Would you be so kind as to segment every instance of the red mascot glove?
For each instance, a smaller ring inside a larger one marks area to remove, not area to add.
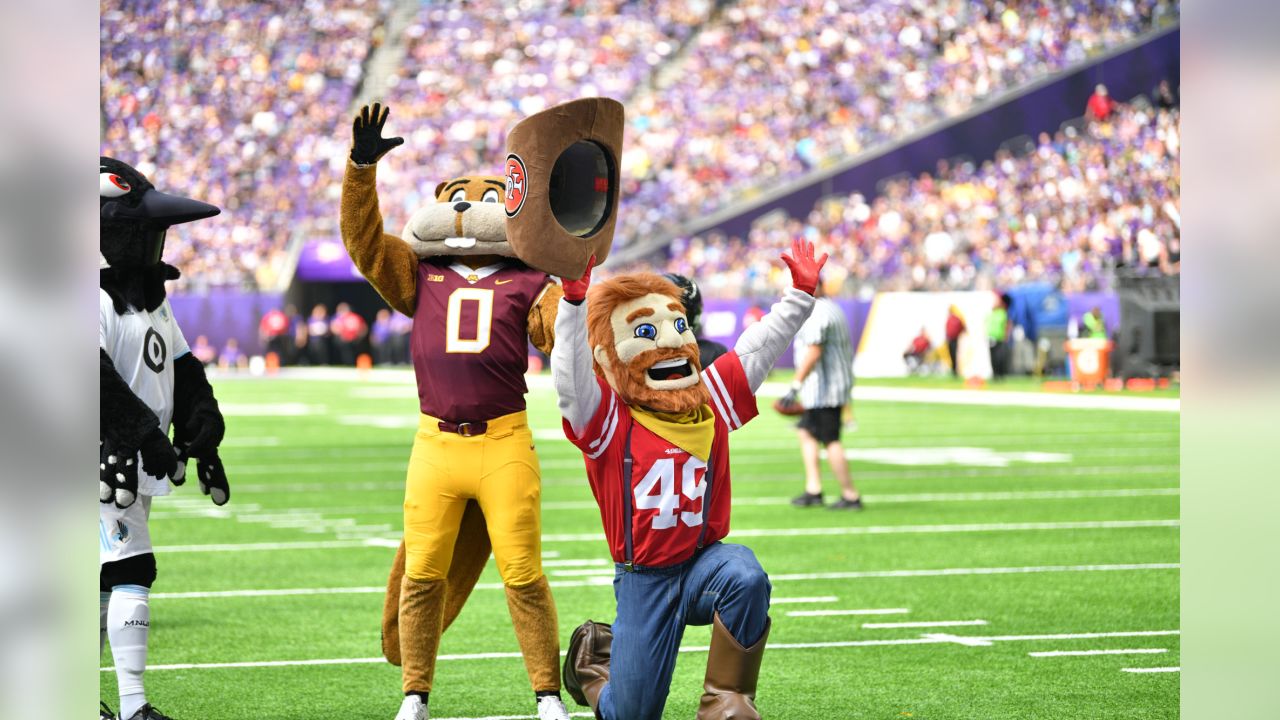
[[[815,259],[814,254],[814,245],[807,241],[796,239],[792,242],[791,255],[784,252],[781,256],[782,261],[788,266],[792,277],[793,287],[814,296],[819,280],[820,271],[828,258],[828,254],[824,253],[821,258]]]
[[[592,255],[581,278],[576,280],[562,279],[562,286],[565,300],[575,305],[581,304],[585,300],[590,283],[591,272],[596,261],[595,255]]]

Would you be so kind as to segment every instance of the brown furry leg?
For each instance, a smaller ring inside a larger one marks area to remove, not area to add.
[[[399,630],[399,604],[405,566],[405,544],[403,539],[396,553],[390,573],[383,607],[381,639],[383,655],[390,664],[397,666],[402,665]]]
[[[399,614],[403,688],[405,692],[431,690],[434,670],[442,628],[442,620],[447,580],[416,581],[406,575],[403,579],[400,597]]]
[[[487,563],[491,550],[487,527],[483,514],[475,501],[469,501],[463,516],[448,576],[442,630],[447,630],[461,611]],[[382,652],[389,663],[398,666],[402,664],[399,631],[399,601],[405,566],[405,545],[402,541],[397,551],[389,577],[382,618]]]
[[[534,582],[520,587],[506,586],[505,590],[510,613],[529,677],[534,691],[560,691],[558,627],[557,613],[547,579],[543,576]]]

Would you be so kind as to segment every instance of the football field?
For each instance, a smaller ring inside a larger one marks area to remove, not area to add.
[[[732,436],[734,504],[730,541],[752,546],[773,582],[773,622],[757,702],[764,718],[1173,718],[1179,715],[1179,417],[1174,399],[1116,398],[1115,407],[1045,407],[1067,396],[966,392],[975,401],[1007,395],[1007,403],[950,402],[956,392],[904,388],[897,383],[856,402],[857,430],[844,438],[867,510],[853,513],[790,506],[804,479],[790,422],[770,410],[767,385],[758,418]],[[411,372],[376,372],[367,377],[322,370],[313,377],[213,378],[228,424],[223,454],[232,488],[231,504],[217,509],[190,484],[154,503],[151,526],[160,571],[153,596],[147,699],[178,720],[362,718],[391,720],[400,704],[400,671],[378,657],[382,596],[401,525],[404,473],[417,419],[417,400]],[[544,564],[558,605],[562,647],[582,620],[613,621],[612,570],[579,452],[562,437],[553,392],[546,377],[535,378],[528,400],[543,471]],[[467,606],[443,640],[431,701],[432,719],[529,717],[534,702],[492,561]],[[685,633],[665,718],[693,718],[700,691],[710,629],[699,627]],[[101,698],[117,706],[109,649],[102,657]],[[827,470],[826,495],[833,499],[835,482]]]

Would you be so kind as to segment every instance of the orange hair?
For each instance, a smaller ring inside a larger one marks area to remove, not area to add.
[[[588,296],[587,328],[589,345],[593,348],[602,345],[612,353],[614,342],[611,314],[617,306],[652,293],[668,296],[683,307],[681,291],[675,284],[663,277],[654,273],[642,272],[618,276],[591,286]]]

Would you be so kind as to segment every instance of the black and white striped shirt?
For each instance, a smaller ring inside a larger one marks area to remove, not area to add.
[[[822,356],[802,384],[799,399],[802,405],[807,409],[839,407],[848,403],[854,382],[853,369],[854,355],[847,318],[840,306],[828,298],[819,298],[815,303],[812,314],[797,333],[794,346],[795,358],[797,366],[810,346],[818,345],[822,347]]]

